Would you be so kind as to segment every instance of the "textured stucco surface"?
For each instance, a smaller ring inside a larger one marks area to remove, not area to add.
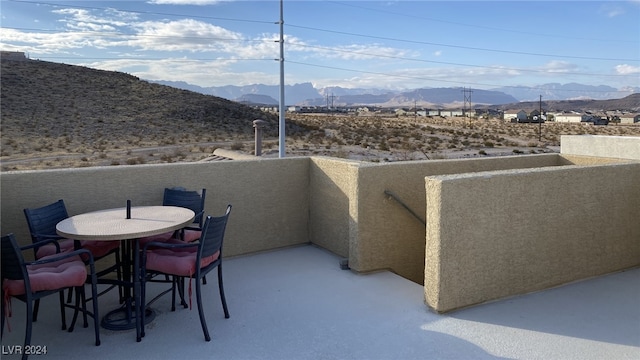
[[[561,138],[561,153],[568,155],[578,155],[624,159],[640,160],[640,137],[605,136],[583,135],[563,135]]]
[[[447,311],[507,296],[529,292],[640,265],[640,181],[640,162],[595,166],[581,166],[502,171],[430,177],[426,179],[427,199],[427,233],[425,277],[425,297],[428,305],[438,311]]]
[[[71,215],[90,211],[124,206],[128,198],[136,205],[161,205],[163,187],[181,186],[190,189],[207,188],[206,213],[219,215],[229,203],[234,206],[225,244],[225,255],[239,255],[312,242],[348,260],[350,268],[361,273],[389,270],[424,286],[427,304],[438,311],[446,311],[506,296],[535,290],[640,264],[639,238],[640,162],[601,154],[595,156],[576,151],[570,154],[544,154],[474,159],[369,163],[324,157],[269,159],[253,157],[230,161],[11,172],[0,173],[1,233],[15,232],[22,243],[30,242],[22,208],[41,206],[64,198]],[[392,193],[426,222],[426,226],[386,192]]]
[[[229,222],[225,242],[225,255],[234,255],[270,249],[308,242],[308,158],[294,158],[202,163],[188,163],[33,171],[1,173],[0,180],[2,234],[14,232],[21,243],[31,243],[22,209],[28,207],[39,207],[63,198],[70,215],[91,211],[125,206],[127,198],[131,200],[133,205],[161,205],[164,187],[180,186],[190,189],[207,189],[205,212],[212,215],[223,213],[227,203],[234,206]]]

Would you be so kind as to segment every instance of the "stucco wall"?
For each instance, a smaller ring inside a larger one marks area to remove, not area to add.
[[[640,137],[606,136],[582,135],[563,135],[561,138],[561,153],[568,155],[577,155],[625,159],[640,160]]]
[[[266,159],[262,160],[129,166],[14,172],[0,173],[1,217],[1,234],[14,232],[20,241],[25,244],[31,241],[22,209],[26,207],[39,207],[63,198],[71,215],[96,210],[126,206],[126,199],[131,199],[133,205],[161,205],[164,187],[181,186],[190,189],[207,188],[206,214],[222,214],[228,202],[233,205],[225,242],[225,254],[229,256],[309,242],[308,233],[309,200],[308,196],[309,162],[307,158],[292,159]]]
[[[357,203],[356,188],[358,162],[332,158],[313,157],[310,166],[310,182],[309,187],[310,209],[309,237],[311,242],[327,249],[345,258],[349,257],[349,249],[350,239],[357,234],[357,215],[355,207]]]
[[[500,157],[476,159],[452,160],[412,161],[382,164],[364,163],[358,167],[357,189],[354,195],[357,200],[357,226],[358,232],[353,234],[351,241],[350,267],[356,271],[367,272],[384,269],[389,269],[396,273],[417,283],[424,283],[425,226],[398,203],[385,194],[385,190],[391,191],[424,220],[425,218],[425,198],[424,177],[431,175],[451,174],[506,169],[532,168],[563,165],[567,162],[556,154]]]
[[[427,218],[425,280],[425,298],[428,305],[437,311],[442,312],[512,295],[530,292],[581,279],[640,265],[640,180],[640,163],[623,163],[588,167],[579,166],[503,171],[445,176],[435,176],[426,178]]]

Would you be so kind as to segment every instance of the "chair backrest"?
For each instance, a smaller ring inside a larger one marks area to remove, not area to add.
[[[228,205],[225,214],[222,216],[217,217],[207,216],[202,231],[198,253],[198,262],[201,258],[205,258],[214,254],[218,251],[220,251],[220,258],[222,255],[222,248],[226,226],[232,205]]]
[[[51,204],[37,208],[28,208],[24,209],[24,212],[31,235],[32,241],[34,244],[45,239],[39,238],[38,235],[53,237],[57,237],[56,227],[57,223],[69,217],[63,200],[61,199]]]
[[[10,232],[10,234],[2,236],[1,241],[1,261],[2,259],[1,268],[1,279],[19,280],[28,279],[28,276],[26,272],[26,268],[24,265],[24,259],[16,241],[14,234]]]
[[[164,192],[163,203],[164,206],[175,206],[187,208],[193,211],[196,215],[193,222],[202,227],[203,223],[205,201],[206,195],[206,189],[202,189],[201,192],[195,191],[191,191],[180,188],[165,188]]]

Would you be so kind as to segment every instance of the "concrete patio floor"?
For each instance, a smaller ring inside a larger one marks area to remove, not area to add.
[[[73,333],[61,331],[56,297],[44,301],[39,321],[34,325],[32,345],[47,345],[47,356],[32,356],[31,359],[288,359],[640,359],[640,268],[579,282],[548,290],[485,304],[443,315],[430,312],[423,304],[423,287],[389,272],[362,275],[340,269],[338,257],[314,246],[301,246],[224,260],[223,264],[225,287],[231,318],[224,319],[214,276],[208,276],[209,284],[204,286],[205,310],[212,340],[205,343],[193,299],[194,310],[180,308],[171,313],[168,294],[152,305],[159,315],[146,327],[146,337],[137,344],[134,330],[117,332],[101,329],[102,346],[94,347],[92,324],[87,328],[77,327]],[[5,327],[2,359],[18,358],[6,354],[9,345],[22,345],[24,334],[24,304],[14,299],[10,333]],[[115,291],[100,298],[100,310],[103,314],[116,307]]]

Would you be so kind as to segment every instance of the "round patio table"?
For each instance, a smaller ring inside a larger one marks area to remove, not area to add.
[[[91,241],[109,241],[118,240],[123,241],[122,252],[124,286],[124,306],[114,310],[105,315],[102,320],[102,326],[111,330],[123,330],[136,328],[137,341],[141,341],[141,322],[140,309],[144,308],[144,304],[140,304],[140,280],[139,256],[135,256],[140,252],[138,239],[144,237],[160,234],[180,229],[192,223],[195,213],[190,209],[172,206],[137,206],[96,211],[73,216],[59,222],[56,226],[56,230],[59,235],[69,239]],[[153,312],[147,308],[150,317],[149,321],[153,319]],[[133,242],[127,246],[128,241]]]

